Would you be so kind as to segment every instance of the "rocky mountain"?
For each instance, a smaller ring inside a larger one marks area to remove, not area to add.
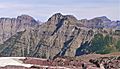
[[[94,28],[92,29],[97,28],[112,28],[113,29],[114,28],[119,29],[115,27],[119,27],[120,25],[119,26],[120,22],[120,21],[112,21],[105,16],[101,16],[103,17],[97,17],[89,20],[85,19],[79,20],[79,22],[83,24],[85,27],[90,28]]]
[[[22,15],[20,16],[16,17],[18,18],[0,18],[0,44],[1,44],[9,38],[18,32],[21,31],[25,30],[27,28],[34,26],[38,24],[38,22],[30,16],[26,15]]]
[[[0,56],[18,56],[33,57],[37,57],[53,59],[59,56],[68,56],[73,57],[92,53],[103,54],[120,51],[120,29],[119,31],[120,25],[120,21],[112,21],[106,17],[105,16],[99,17],[94,18],[89,20],[85,19],[80,20],[76,19],[73,15],[63,15],[60,13],[56,13],[48,19],[48,21],[40,25],[39,26],[39,22],[38,22],[30,16],[26,15],[22,15],[17,17],[18,18],[1,18],[0,21],[1,30],[0,28],[1,39],[0,52]]]

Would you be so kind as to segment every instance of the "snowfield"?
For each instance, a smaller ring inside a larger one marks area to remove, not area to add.
[[[21,66],[25,67],[30,68],[33,66],[35,66],[43,68],[49,68],[47,67],[52,68],[57,69],[55,68],[62,69],[69,69],[69,68],[58,66],[51,66],[41,65],[31,64],[27,64],[23,63],[23,61],[19,59],[27,59],[25,58],[29,59],[31,58],[23,57],[0,57],[0,67],[11,66]],[[46,59],[34,58],[31,59],[34,60],[39,60],[46,61]]]
[[[25,57],[0,57],[0,67],[4,67],[10,65],[19,66],[30,67],[34,65],[31,64],[26,64],[24,63],[20,60],[18,59],[25,59]]]

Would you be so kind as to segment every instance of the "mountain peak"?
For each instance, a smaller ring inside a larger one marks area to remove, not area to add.
[[[72,21],[75,22],[77,21],[76,17],[75,17],[72,15],[62,15],[61,13],[57,13],[53,15],[47,20],[50,21],[52,20],[53,21],[61,19],[66,20]]]
[[[69,19],[71,19],[76,21],[77,20],[75,16],[71,15],[64,15]]]
[[[48,21],[55,20],[64,16],[60,13],[57,13],[53,15],[48,19]]]
[[[101,20],[104,21],[112,21],[105,16],[100,16],[102,17],[96,17],[96,18]]]
[[[30,24],[31,26],[35,26],[34,25],[39,23],[32,17],[28,15],[24,14],[19,16],[18,15],[17,19],[22,21],[22,23],[26,24]]]
[[[60,13],[56,13],[52,16],[62,16],[62,14]]]
[[[28,15],[24,14],[19,16],[16,18],[21,20],[24,19],[28,20],[26,19],[32,19],[34,18]]]

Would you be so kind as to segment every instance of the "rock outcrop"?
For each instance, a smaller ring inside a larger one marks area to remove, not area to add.
[[[22,15],[20,16],[16,17],[18,18],[0,18],[0,44],[3,44],[4,42],[5,41],[11,37],[18,32],[23,31],[28,28],[31,27],[32,27],[38,24],[38,22],[30,16],[26,15]]]
[[[119,69],[120,67],[120,55],[116,54],[117,55],[108,54],[104,55],[96,54],[88,54],[90,55],[85,55],[77,57],[78,58],[74,57],[57,57],[56,59],[52,60],[39,58],[27,57],[0,57],[1,62],[0,69],[19,69],[17,68],[22,69]],[[3,62],[5,63],[2,63]]]

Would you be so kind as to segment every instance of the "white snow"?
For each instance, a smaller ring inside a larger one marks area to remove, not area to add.
[[[18,59],[25,59],[25,57],[0,57],[0,67],[4,67],[10,65],[19,66],[30,67],[34,65],[31,64],[26,64],[24,63],[20,60]]]
[[[58,66],[44,66],[32,64],[26,64],[24,63],[20,60],[18,59],[25,59],[27,57],[0,57],[0,67],[4,67],[9,65],[16,66],[21,66],[31,68],[29,67],[35,66],[39,67],[48,68],[46,67],[57,69],[57,68],[62,69],[70,69],[70,68]],[[38,59],[41,60],[47,60],[45,59]],[[33,59],[37,59],[39,58],[35,58]]]

